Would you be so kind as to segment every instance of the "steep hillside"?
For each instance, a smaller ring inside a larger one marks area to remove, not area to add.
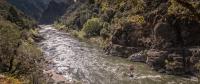
[[[69,6],[75,2],[72,0],[62,0],[64,1],[60,0],[56,0],[56,1],[53,0],[49,2],[48,7],[45,11],[43,11],[42,15],[39,22],[41,23],[39,24],[50,24],[54,22],[55,20],[59,20],[57,19],[64,14],[68,6]],[[67,2],[64,2],[65,1]]]
[[[36,27],[37,27],[35,21],[30,18],[26,16],[21,12],[14,7],[9,4],[4,0],[0,0],[0,74],[3,74],[15,77],[21,79],[25,79],[25,81],[29,80],[29,77],[30,79],[32,75],[30,74],[41,72],[39,68],[38,70],[38,67],[41,68],[41,65],[39,64],[42,59],[42,54],[40,50],[36,47],[35,42],[38,38]],[[2,82],[3,84],[2,80],[5,78],[0,77],[1,84]],[[9,81],[12,79],[12,77],[8,78],[8,82]],[[13,81],[15,81],[14,78]],[[16,82],[18,81],[17,79]]]
[[[69,7],[65,15],[61,19],[56,22],[56,26],[60,29],[65,31],[69,31],[76,36],[80,38],[85,39],[96,42],[106,50],[109,54],[113,54],[117,56],[125,57],[129,57],[133,61],[137,61],[144,62],[151,66],[156,70],[170,74],[175,74],[179,75],[186,74],[191,74],[196,75],[200,69],[199,64],[200,66],[200,47],[199,49],[200,43],[200,1],[198,0],[140,0],[78,0],[75,4]]]
[[[48,6],[48,4],[50,0],[8,0],[8,2],[15,6],[26,14],[29,15],[37,20],[39,20],[43,12]]]
[[[52,22],[58,18],[63,15],[66,10],[65,10],[69,5],[73,4],[74,1],[72,0],[8,0],[8,2],[15,6],[22,11],[27,15],[31,16],[33,18],[37,21],[41,23],[41,24],[46,23],[54,23]]]

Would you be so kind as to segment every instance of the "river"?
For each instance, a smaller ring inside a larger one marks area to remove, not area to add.
[[[53,27],[50,25],[41,25],[41,28],[39,32],[40,34],[44,39],[39,44],[39,45],[44,53],[46,60],[49,60],[50,62],[48,65],[48,69],[43,71],[46,73],[51,73],[52,79],[56,80],[57,82],[65,80],[69,83],[74,84],[129,84],[198,84],[198,79],[194,77],[188,78],[181,77],[177,76],[169,75],[158,73],[152,70],[151,69],[151,68],[144,64],[140,63],[134,63],[122,58],[111,56],[106,55],[103,51],[94,45],[84,42],[72,37],[68,34],[57,30]]]

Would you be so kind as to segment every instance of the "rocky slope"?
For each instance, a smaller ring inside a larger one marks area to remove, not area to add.
[[[78,0],[75,4],[69,7],[65,15],[59,20],[58,20],[56,25],[59,29],[72,32],[76,36],[80,38],[94,41],[102,46],[108,54],[113,54],[117,56],[128,57],[131,55],[130,59],[134,61],[141,61],[146,63],[151,66],[156,70],[170,74],[178,74],[176,75],[191,74],[196,75],[200,69],[200,51],[200,38],[199,40],[200,32],[200,1],[198,0],[159,0],[101,0]]]

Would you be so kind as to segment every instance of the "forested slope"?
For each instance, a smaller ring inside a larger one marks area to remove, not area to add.
[[[33,73],[40,71],[41,70],[37,67],[41,67],[41,65],[39,65],[40,61],[42,61],[42,54],[40,50],[36,47],[35,42],[36,41],[38,40],[37,29],[36,31],[37,26],[35,21],[25,15],[14,7],[9,4],[8,4],[6,0],[0,0],[0,74],[7,75],[8,75],[12,77],[18,78],[21,80],[28,82],[30,82],[29,80],[31,77]],[[14,79],[13,84],[18,84],[19,80],[17,83]],[[1,83],[4,83],[2,80],[4,78],[0,77],[1,78]],[[8,80],[8,84],[9,84],[9,81],[11,80]],[[13,78],[8,78],[8,79],[12,79]],[[5,84],[7,84],[6,81],[5,82]]]
[[[41,18],[42,14],[46,9],[48,7],[48,3],[52,0],[7,0],[9,3],[15,6],[22,11],[27,15],[28,15],[37,20],[39,20]]]
[[[51,24],[61,16],[64,14],[67,8],[68,7],[74,3],[74,1],[72,0],[8,0],[8,2],[23,12],[27,15],[31,17],[37,21],[39,22],[37,23],[44,24]]]
[[[105,49],[105,51],[116,56],[127,57],[133,61],[145,62],[151,66],[156,70],[170,74],[175,74],[179,75],[186,74],[191,74],[195,75],[199,72],[200,68],[200,52],[199,48],[200,44],[200,0],[78,0],[74,5],[70,6],[64,16],[59,20],[55,24],[60,30],[67,31],[80,38],[89,40],[97,43]]]

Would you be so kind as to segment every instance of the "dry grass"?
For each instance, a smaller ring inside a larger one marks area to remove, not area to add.
[[[22,84],[22,82],[15,78],[11,77],[7,77],[3,75],[0,75],[0,84]]]

